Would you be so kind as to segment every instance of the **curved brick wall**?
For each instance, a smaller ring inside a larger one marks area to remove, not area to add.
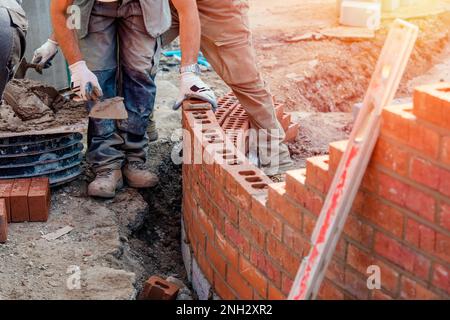
[[[383,112],[381,135],[368,169],[321,289],[320,299],[415,299],[450,299],[450,83],[416,89],[413,105],[390,106]],[[287,296],[303,255],[308,253],[310,237],[332,178],[346,145],[345,141],[331,143],[329,155],[308,159],[306,168],[288,172],[285,183],[273,183],[260,170],[255,167],[230,143],[225,145],[233,136],[224,132],[211,110],[193,111],[186,102],[183,112],[183,126],[190,134],[184,136],[183,195],[183,217],[186,237],[184,244],[189,276],[203,279],[204,298],[210,288],[223,299],[283,299]],[[374,264],[381,268],[382,290],[367,290],[367,267]],[[192,147],[202,150],[205,163],[195,162],[195,154]]]

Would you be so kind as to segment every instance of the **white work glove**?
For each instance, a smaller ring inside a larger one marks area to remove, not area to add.
[[[99,84],[97,76],[92,72],[88,68],[85,61],[80,61],[69,66],[72,82],[71,87],[73,92],[79,96],[82,100],[86,101],[91,100],[95,101],[103,95],[102,89]]]
[[[179,94],[178,98],[173,108],[175,110],[179,109],[183,102],[184,101],[191,98],[202,100],[207,102],[211,104],[214,111],[217,107],[217,102],[216,97],[214,93],[200,78],[197,74],[190,72],[186,72],[181,74],[181,82]]]
[[[48,68],[51,66],[51,62],[58,52],[58,43],[50,39],[48,39],[42,46],[34,51],[34,54],[31,63],[36,64],[37,64],[42,68],[40,69]]]

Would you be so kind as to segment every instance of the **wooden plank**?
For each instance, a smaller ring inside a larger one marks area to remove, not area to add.
[[[357,192],[379,135],[381,113],[384,107],[390,104],[397,90],[418,35],[418,28],[410,23],[397,19],[390,31],[382,51],[363,103],[363,107],[357,119],[350,137],[348,147],[340,163],[312,236],[312,249],[301,265],[288,298],[295,300],[315,299],[319,290],[328,265],[332,257]]]

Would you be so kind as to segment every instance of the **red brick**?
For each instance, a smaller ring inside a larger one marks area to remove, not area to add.
[[[331,182],[331,177],[329,174],[329,155],[320,156],[309,158],[307,159],[306,168],[306,185],[309,185],[317,189],[321,194],[326,194],[330,186]]]
[[[236,269],[238,268],[238,253],[237,249],[232,246],[225,238],[221,233],[217,232],[216,233],[216,245],[218,250],[225,258],[228,263]]]
[[[11,199],[10,197],[11,205],[11,222],[22,222],[29,221],[30,218],[28,208],[28,192],[31,181],[30,179],[15,179],[11,192]]]
[[[450,294],[450,270],[448,266],[447,267],[443,265],[439,264],[435,264],[432,276],[432,284],[436,287]]]
[[[411,210],[420,216],[431,221],[435,220],[436,201],[433,197],[387,175],[382,174],[380,177],[380,195],[386,199],[391,201],[403,207],[405,207]]]
[[[450,196],[450,171],[442,168],[435,165],[429,161],[423,159],[417,158],[413,158],[411,165],[411,179],[420,183],[428,187],[439,191],[446,196]]]
[[[267,252],[274,261],[276,261],[290,276],[295,277],[296,274],[300,265],[300,259],[294,255],[295,253],[282,243],[274,238],[269,236],[267,239]]]
[[[436,235],[436,241],[435,254],[439,257],[444,260],[448,263],[450,263],[450,237],[441,233],[437,232]]]
[[[225,234],[228,239],[238,248],[238,250],[244,254],[244,256],[249,256],[250,245],[248,240],[240,233],[238,229],[237,229],[229,223],[227,222],[225,225]]]
[[[4,243],[7,241],[8,235],[8,220],[7,213],[6,202],[4,199],[0,199],[0,243]]]
[[[330,171],[335,172],[337,169],[340,163],[342,157],[345,152],[348,145],[348,140],[340,140],[342,141],[338,141],[330,143],[329,148],[329,165]]]
[[[223,277],[225,277],[226,267],[226,262],[224,258],[219,254],[217,249],[209,242],[207,242],[207,244],[206,255],[208,259],[212,264],[215,270]]]
[[[401,282],[401,287],[400,298],[410,300],[431,300],[439,298],[437,295],[413,280],[403,276]]]
[[[301,209],[298,207],[286,197],[285,183],[276,183],[269,186],[268,202],[267,203],[268,207],[272,209],[278,213],[293,227],[301,231]]]
[[[205,233],[207,238],[208,238],[207,242],[213,240],[214,238],[214,232],[215,234],[214,226],[210,219],[208,217],[203,209],[199,207],[198,210],[196,223],[199,223],[202,229]]]
[[[398,237],[402,237],[403,225],[403,220],[404,214],[393,207],[383,203],[378,199],[369,195],[366,199],[367,201],[362,212],[362,214],[364,217],[385,230],[393,234]]]
[[[450,119],[447,114],[449,110],[445,110],[450,106],[450,100],[445,92],[441,91],[443,89],[448,89],[449,84],[443,83],[436,84],[417,87],[414,92],[414,114],[418,117],[424,120],[435,124],[442,127],[447,128],[450,126]]]
[[[380,255],[388,259],[404,269],[424,279],[428,278],[430,267],[430,263],[425,257],[418,254],[414,252],[405,246],[381,233],[377,233],[375,236],[375,245],[374,250]]]
[[[307,237],[309,240],[311,237],[313,232],[316,225],[317,217],[313,215],[308,213],[309,212],[304,212],[303,217],[303,229],[302,231],[306,238]]]
[[[281,240],[282,234],[282,224],[281,220],[274,215],[269,212],[265,206],[265,202],[263,204],[259,198],[253,197],[252,202],[251,215],[253,219],[260,223],[266,230],[278,239]]]
[[[384,138],[380,138],[377,143],[372,157],[372,163],[377,163],[388,169],[389,169],[398,174],[404,176],[406,176],[408,172],[408,168],[409,164],[410,154],[397,145],[393,143],[388,141]]]
[[[394,298],[385,293],[380,290],[373,290],[372,297],[373,300],[393,300]]]
[[[273,282],[275,286],[280,287],[281,285],[281,272],[279,268],[275,266],[265,254],[252,248],[250,258],[251,263],[257,267],[261,271]]]
[[[411,243],[418,248],[422,249],[424,251],[429,252],[433,252],[436,244],[436,232],[432,229],[426,226],[421,224],[414,220],[408,219],[406,227],[405,241],[406,240]]]
[[[344,295],[339,288],[326,279],[324,279],[324,280],[319,291],[318,296],[321,300],[342,300],[344,299]]]
[[[281,120],[280,121],[281,126],[283,127],[284,131],[288,131],[286,130],[288,129],[290,124],[291,124],[291,115],[289,114],[284,114]]]
[[[440,208],[439,219],[440,225],[448,230],[450,230],[450,204],[444,203],[442,201]]]
[[[273,286],[271,285],[269,285],[268,292],[268,299],[271,300],[284,300],[288,297],[285,295],[279,290]]]
[[[241,256],[239,262],[239,271],[240,273],[258,293],[262,297],[267,299],[268,282],[266,278],[247,260]]]
[[[13,184],[13,180],[0,180],[0,199],[4,199],[5,200],[7,215],[8,222],[12,221],[11,220],[10,200],[10,196]]]
[[[47,222],[48,218],[50,206],[50,199],[51,201],[49,182],[48,178],[33,178],[31,182],[30,187],[28,193],[28,203],[29,207],[30,221],[35,222]]]
[[[144,287],[140,295],[139,300],[175,300],[180,289],[179,287],[174,284],[163,279],[157,276],[152,276],[145,282]]]
[[[448,165],[450,165],[450,136],[444,136],[442,140],[442,147],[440,153],[440,160],[444,163]]]
[[[348,245],[347,261],[348,265],[352,266],[356,270],[368,278],[369,274],[367,272],[368,267],[374,265],[379,266],[381,273],[381,283],[382,287],[388,290],[393,293],[395,293],[398,283],[399,274],[394,270],[386,264],[378,260],[368,253],[361,250],[353,245]]]
[[[310,242],[306,239],[304,238],[300,232],[295,230],[289,226],[288,225],[284,225],[283,239],[283,243],[287,245],[287,247],[297,252],[303,257],[308,254],[308,253],[310,246]]]
[[[222,278],[221,276],[216,273],[214,273],[214,287],[217,294],[218,294],[221,299],[226,300],[236,300],[236,297],[232,290],[228,285]]]
[[[298,135],[300,127],[300,123],[293,123],[295,124],[290,124],[290,125],[286,131],[286,134],[284,142],[294,142],[296,139]]]
[[[255,244],[261,248],[264,248],[265,244],[265,238],[266,234],[263,229],[246,214],[242,212],[241,212],[239,216],[239,230],[244,233],[247,234],[252,243]]]
[[[358,275],[350,270],[351,269],[346,269],[345,274],[345,289],[350,293],[360,300],[364,300],[368,299],[370,291],[369,290],[367,286],[367,282]]]
[[[418,150],[431,158],[436,159],[439,157],[439,144],[440,138],[439,134],[435,131],[427,127],[416,122],[411,124],[410,128],[409,145],[414,148]]]
[[[353,215],[349,215],[345,224],[344,229],[344,234],[357,241],[363,245],[368,248],[371,246],[373,237],[373,228],[359,219],[359,218]]]
[[[344,263],[334,258],[330,261],[326,273],[326,278],[338,285],[343,286],[345,285],[345,270]]]
[[[288,276],[286,274],[282,274],[282,293],[288,296],[292,287],[293,283],[293,279],[292,279]]]
[[[205,254],[202,250],[198,250],[195,254],[199,266],[204,275],[209,282],[209,283],[213,283],[213,274],[214,272],[210,263]]]
[[[227,282],[230,287],[235,291],[237,295],[240,300],[249,300],[253,299],[253,291],[251,286],[247,284],[247,283],[241,275],[236,271],[230,268],[227,271]]]

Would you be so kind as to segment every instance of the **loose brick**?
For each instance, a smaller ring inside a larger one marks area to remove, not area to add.
[[[7,211],[6,202],[4,199],[0,199],[0,243],[4,243],[7,241],[8,235],[8,222]]]
[[[11,222],[22,222],[29,221],[30,217],[29,213],[28,198],[28,192],[31,181],[30,179],[15,179],[13,185],[11,192],[10,202],[11,208]]]
[[[435,264],[433,271],[432,278],[432,284],[436,287],[450,294],[450,270],[448,266],[447,267],[443,265],[439,264]]]
[[[4,199],[5,200],[7,215],[8,222],[12,221],[11,220],[10,200],[10,197],[13,184],[13,180],[0,180],[0,199]]]
[[[448,83],[441,83],[437,84],[422,86],[415,88],[414,95],[414,114],[418,117],[424,120],[445,128],[448,128],[450,124],[450,119],[447,115],[450,104],[449,94],[441,90],[450,88]]]
[[[50,206],[50,191],[49,182],[48,178],[33,178],[30,185],[28,193],[28,202],[30,218],[30,221],[35,222],[47,222],[48,218]]]
[[[401,287],[400,298],[410,300],[431,300],[439,298],[437,295],[418,283],[413,280],[403,276],[401,282]]]
[[[267,298],[268,282],[265,276],[262,274],[247,260],[241,256],[239,262],[239,271],[240,273],[258,293],[262,298]]]
[[[180,289],[179,287],[174,284],[163,279],[157,276],[153,276],[145,282],[144,287],[142,291],[140,296],[140,300],[175,300]]]
[[[286,134],[284,142],[294,142],[296,139],[298,135],[300,127],[300,123],[293,123],[295,124],[290,124],[290,125],[286,131]]]
[[[430,261],[423,256],[416,253],[411,250],[397,241],[381,233],[377,233],[375,236],[375,244],[374,248],[376,253],[388,259],[399,266],[412,273],[424,279],[428,278],[430,267]]]

